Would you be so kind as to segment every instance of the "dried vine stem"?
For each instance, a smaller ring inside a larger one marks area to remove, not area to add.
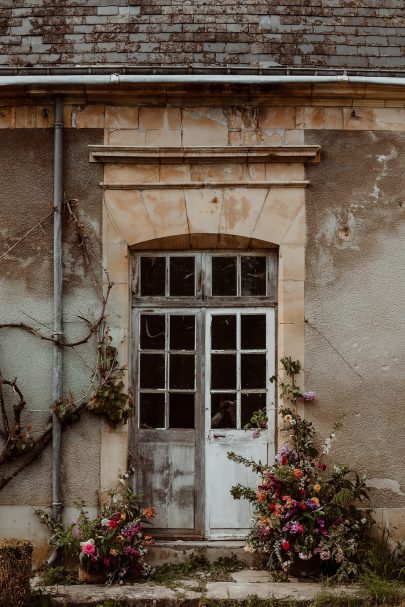
[[[8,380],[0,375],[0,407],[2,423],[2,427],[0,430],[0,436],[4,442],[4,445],[0,453],[0,465],[2,464],[11,457],[16,448],[17,441],[24,441],[24,429],[21,425],[21,418],[22,412],[26,405],[26,402],[22,393],[17,384],[17,379],[12,380]],[[15,394],[18,396],[18,402],[13,405],[13,419],[11,424],[9,420],[6,409],[2,387],[5,385],[10,386]]]
[[[47,214],[43,219],[37,221],[35,225],[30,228],[21,238],[10,247],[9,247],[7,251],[1,255],[0,256],[0,261],[4,258],[13,250],[20,244],[38,227],[42,226],[43,223],[52,216],[54,215],[55,209],[56,208],[52,208],[52,211]]]
[[[84,337],[76,341],[69,342],[59,338],[45,335],[32,326],[22,322],[6,323],[0,323],[0,329],[14,328],[22,330],[29,333],[42,340],[60,344],[62,346],[68,348],[73,348],[88,342],[98,330],[106,317],[105,312],[109,295],[114,283],[108,280],[106,295],[102,298],[102,307],[98,319],[94,322],[80,316],[80,317],[89,327],[88,332]]]

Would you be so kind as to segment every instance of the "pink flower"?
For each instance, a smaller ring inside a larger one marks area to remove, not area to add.
[[[308,392],[304,392],[302,398],[306,401],[312,401],[316,399],[316,393],[313,391],[306,391]]]
[[[83,554],[88,555],[93,555],[95,552],[94,540],[89,540],[86,542],[82,542],[81,545],[82,550]]]

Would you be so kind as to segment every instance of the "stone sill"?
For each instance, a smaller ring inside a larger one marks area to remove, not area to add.
[[[304,180],[300,181],[214,181],[170,182],[153,182],[149,183],[129,182],[101,182],[100,185],[104,190],[146,190],[161,189],[165,190],[178,189],[189,189],[243,188],[299,188],[306,187],[311,182]]]

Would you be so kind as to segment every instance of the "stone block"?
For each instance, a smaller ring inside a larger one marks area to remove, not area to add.
[[[113,129],[134,129],[138,128],[139,111],[138,107],[132,106],[133,107],[123,106],[106,106],[105,111],[105,127]]]
[[[265,167],[266,177],[267,180],[282,181],[288,181],[303,180],[305,177],[305,171],[303,163],[266,163]]]
[[[146,132],[134,129],[105,129],[105,143],[109,143],[111,145],[115,145],[144,146],[146,143]]]
[[[158,129],[173,130],[181,129],[181,110],[178,108],[162,108],[146,107],[144,108],[140,108],[139,117],[139,128],[147,130],[151,129],[154,130]]]
[[[14,112],[12,107],[4,107],[0,109],[0,128],[3,129],[13,128],[14,116]]]
[[[296,280],[281,280],[279,283],[279,302],[282,303],[283,309],[281,312],[279,309],[279,314],[280,322],[296,324],[300,324],[304,323],[304,281]]]
[[[288,281],[294,280],[303,281],[305,278],[305,247],[302,245],[283,245],[280,246],[280,261],[282,260],[283,269],[281,278]]]
[[[177,164],[161,164],[159,168],[159,181],[162,183],[185,182],[191,182],[191,172],[189,164],[175,165]]]
[[[219,231],[224,234],[251,237],[269,190],[263,188],[258,189],[234,188],[226,188],[223,192],[222,212],[220,222],[220,227]]]
[[[183,109],[183,145],[188,146],[221,145],[228,145],[228,131],[226,118],[221,108],[196,108],[194,109]]]
[[[182,134],[181,130],[170,130],[163,128],[164,129],[148,130],[146,131],[145,136],[146,145],[151,146],[168,147],[173,146],[180,147],[182,143]]]
[[[156,238],[161,238],[169,236],[175,236],[189,233],[185,199],[183,190],[142,190],[141,195],[153,226]]]
[[[259,217],[253,233],[252,237],[275,244],[280,244],[283,240],[287,232],[291,227],[298,213],[304,207],[305,194],[305,190],[300,188],[286,188],[271,188],[264,203]]]
[[[271,128],[280,129],[295,129],[295,107],[267,107],[259,109],[259,124],[261,128],[267,129]]]
[[[305,245],[306,235],[305,212],[305,208],[306,207],[302,206],[294,220],[285,234],[282,239],[282,244]]]
[[[286,356],[291,356],[293,360],[299,360],[304,366],[304,324],[289,324],[283,323],[279,312],[278,341],[278,352],[279,358]]]
[[[106,165],[104,171],[104,178],[107,183],[124,183],[129,182],[140,183],[159,182],[159,164],[126,164],[112,163]]]
[[[76,128],[104,128],[104,123],[105,119],[104,114],[105,110],[103,105],[88,105],[78,110],[76,116]]]
[[[228,164],[222,163],[216,164],[196,164],[191,166],[191,177],[193,181],[201,181],[205,182],[214,181],[239,181],[244,179],[244,168],[242,164],[236,164],[230,163]]]
[[[116,238],[121,238],[130,246],[138,243],[156,238],[156,234],[151,219],[145,206],[140,192],[136,190],[129,191],[125,190],[107,190],[105,193],[105,202],[108,215],[107,218],[119,232]],[[120,274],[124,270],[120,267]]]
[[[206,188],[202,189],[193,189],[185,190],[185,198],[189,228],[190,233],[201,234],[218,234],[220,227],[220,221],[223,203],[223,190],[219,188],[217,189]]]

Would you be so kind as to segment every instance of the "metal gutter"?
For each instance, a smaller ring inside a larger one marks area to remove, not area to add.
[[[26,75],[0,76],[0,87],[15,86],[73,86],[77,85],[100,86],[148,84],[180,84],[191,85],[195,84],[260,85],[272,84],[276,85],[285,84],[317,84],[340,83],[371,85],[405,86],[405,77],[385,76],[354,76],[345,74],[333,75],[267,75],[201,74],[143,74],[133,75],[112,73],[104,75],[91,74],[75,75],[70,74],[64,75]]]

